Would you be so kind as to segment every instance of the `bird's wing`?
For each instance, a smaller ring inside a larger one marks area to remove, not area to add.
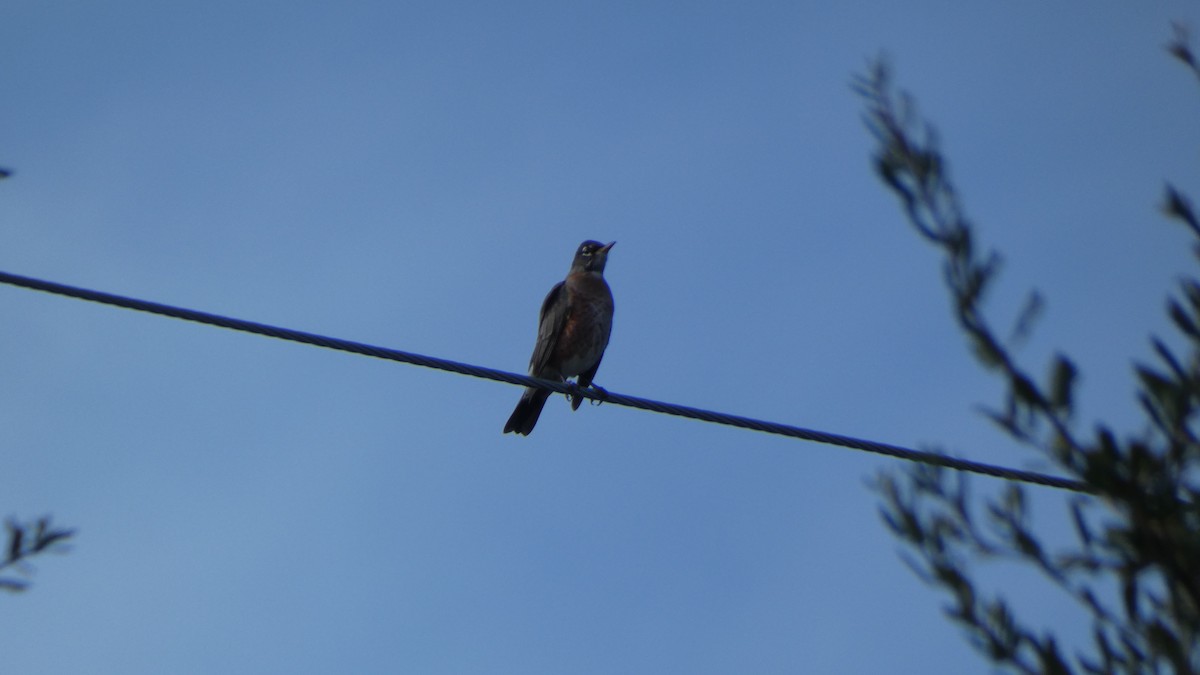
[[[567,314],[568,297],[563,282],[559,282],[550,290],[543,303],[540,313],[537,341],[530,362],[530,373],[537,376],[545,370],[554,351]]]
[[[593,366],[585,372],[578,376],[577,381],[580,387],[586,387],[591,385],[592,381],[596,374],[603,357],[603,352]]]

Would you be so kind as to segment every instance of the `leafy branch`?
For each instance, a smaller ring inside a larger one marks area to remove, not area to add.
[[[52,527],[49,517],[44,517],[29,525],[23,525],[10,518],[5,525],[8,532],[8,544],[5,550],[5,556],[0,565],[0,571],[15,570],[27,577],[33,570],[26,559],[48,551],[65,552],[67,540],[74,536],[74,530],[59,529]],[[12,592],[21,592],[28,588],[30,582],[9,576],[0,576],[0,590]]]
[[[1135,366],[1140,385],[1137,400],[1148,422],[1144,432],[1123,439],[1102,423],[1089,435],[1078,432],[1073,420],[1078,369],[1065,354],[1055,355],[1042,379],[1031,374],[1015,358],[1013,340],[1006,342],[992,326],[983,302],[1001,267],[998,253],[982,250],[950,177],[935,130],[917,117],[911,97],[895,90],[887,64],[877,60],[854,85],[866,106],[865,123],[877,142],[873,165],[883,182],[898,198],[913,229],[942,253],[944,280],[951,294],[953,313],[981,365],[1005,382],[1003,405],[985,414],[1008,435],[1095,489],[1096,497],[1078,497],[1068,504],[1076,541],[1062,550],[1048,550],[1034,534],[1024,488],[1012,484],[997,498],[973,499],[965,476],[935,467],[918,466],[901,475],[880,474],[875,485],[884,500],[882,514],[888,527],[909,546],[905,561],[926,581],[950,593],[949,616],[965,629],[971,643],[995,665],[1019,673],[1194,673],[1200,671],[1200,451],[1193,425],[1200,405],[1200,282],[1192,277],[1181,282],[1181,297],[1168,302],[1168,313],[1187,346],[1180,352],[1153,338],[1156,364]],[[981,593],[971,574],[972,564],[997,559],[1015,560],[1035,568],[1091,615],[1093,641],[1089,652],[1065,656],[1052,633],[1030,629],[1001,596]],[[1200,225],[1187,197],[1168,185],[1164,210],[1200,239]],[[1186,33],[1179,29],[1168,51],[1200,76]],[[1014,336],[1027,334],[1043,306],[1034,292],[1017,322]]]

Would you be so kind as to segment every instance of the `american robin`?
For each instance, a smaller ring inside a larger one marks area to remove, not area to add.
[[[552,288],[541,306],[537,339],[528,370],[531,376],[558,381],[577,376],[576,384],[581,387],[589,387],[596,373],[609,340],[614,308],[611,292],[603,276],[608,252],[616,242],[605,244],[589,240],[578,246],[568,276]],[[526,436],[532,431],[551,391],[527,387],[503,430]],[[571,396],[572,410],[577,409],[582,401],[581,396]]]

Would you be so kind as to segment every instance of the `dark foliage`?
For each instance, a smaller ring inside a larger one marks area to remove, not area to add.
[[[43,517],[35,522],[23,525],[11,519],[5,523],[9,535],[2,562],[0,562],[0,572],[6,573],[15,571],[23,577],[27,577],[33,572],[27,558],[50,551],[64,552],[66,541],[74,535],[74,531],[54,528],[51,524],[49,517]],[[0,577],[0,590],[19,592],[28,589],[29,583],[25,578],[17,578],[6,574]]]
[[[1200,446],[1193,427],[1200,404],[1200,279],[1182,280],[1178,297],[1168,299],[1168,312],[1180,335],[1178,351],[1153,338],[1154,361],[1135,366],[1140,384],[1136,402],[1148,420],[1144,431],[1125,437],[1103,425],[1082,433],[1073,420],[1078,369],[1066,355],[1055,356],[1041,378],[1031,373],[1015,360],[1012,341],[1002,339],[984,311],[984,299],[999,270],[1000,256],[981,247],[950,178],[935,132],[916,116],[910,97],[895,92],[887,65],[878,61],[854,86],[866,103],[865,122],[878,143],[873,162],[880,178],[898,196],[911,226],[943,254],[943,270],[955,317],[980,363],[1006,383],[1004,400],[986,415],[1010,436],[1094,489],[1095,496],[1075,496],[1063,516],[1072,524],[1076,539],[1048,548],[1034,535],[1024,487],[1011,483],[998,499],[973,496],[963,474],[920,464],[905,473],[880,475],[875,484],[884,501],[882,515],[890,529],[907,545],[906,560],[923,579],[949,593],[948,615],[965,629],[971,643],[1002,671],[1025,673],[1200,673]],[[1051,631],[1030,629],[1001,595],[987,595],[972,578],[975,566],[998,558],[1030,565],[1090,614],[1093,642],[1082,653],[1064,654]],[[1163,210],[1200,240],[1200,224],[1188,198],[1169,185]],[[1186,32],[1178,28],[1167,51],[1200,76]],[[1014,334],[1026,334],[1043,303],[1033,294]]]

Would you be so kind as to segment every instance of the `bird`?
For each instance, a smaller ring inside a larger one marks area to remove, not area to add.
[[[529,374],[534,377],[558,381],[576,377],[576,386],[589,387],[597,371],[610,338],[614,308],[611,291],[603,276],[608,254],[616,241],[605,244],[588,239],[578,246],[567,277],[553,287],[544,300],[540,311],[536,343],[529,363]],[[532,431],[551,392],[531,387],[526,389],[504,428],[504,433],[527,435]],[[582,396],[570,395],[572,410],[577,410],[582,400]]]

